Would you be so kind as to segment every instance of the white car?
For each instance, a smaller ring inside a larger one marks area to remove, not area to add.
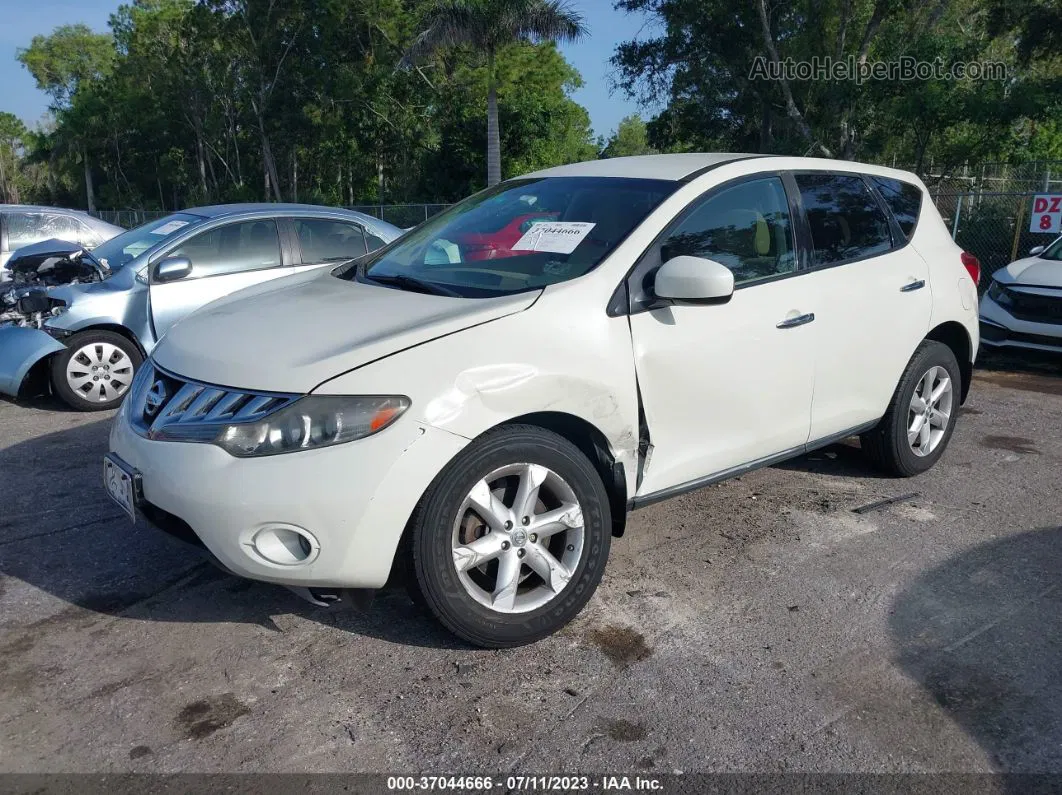
[[[1029,257],[1018,260],[995,272],[987,293],[980,306],[980,333],[984,344],[996,348],[1019,348],[1045,351],[1062,352],[1062,237],[1047,246],[1039,246],[1031,250]]]
[[[128,510],[200,546],[236,575],[287,585],[320,604],[383,586],[393,569],[406,571],[415,589],[445,626],[471,643],[497,648],[531,642],[564,627],[590,599],[603,573],[612,536],[622,535],[629,511],[858,433],[876,463],[901,476],[930,469],[946,448],[968,389],[978,343],[976,261],[956,247],[920,180],[908,173],[853,162],[731,154],[680,154],[603,160],[553,168],[499,184],[465,200],[354,264],[253,287],[210,305],[174,325],[139,374],[113,426],[104,467],[108,492]]]

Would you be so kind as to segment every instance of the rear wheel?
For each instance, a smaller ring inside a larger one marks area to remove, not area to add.
[[[961,376],[958,364],[951,349],[942,343],[927,339],[919,346],[900,380],[887,413],[877,427],[861,437],[861,444],[871,461],[886,472],[904,477],[920,474],[931,468],[942,455],[952,435],[958,410],[961,390]]]
[[[507,426],[491,432],[467,447],[430,486],[412,520],[413,583],[429,608],[450,631],[473,644],[492,648],[522,645],[552,634],[570,621],[588,601],[602,577],[610,545],[611,521],[608,497],[597,471],[580,450],[561,436],[534,426]]]
[[[51,375],[53,387],[57,395],[72,408],[82,411],[98,411],[116,408],[121,402],[129,388],[133,377],[143,360],[135,344],[125,337],[114,332],[99,330],[90,330],[73,335],[67,342],[67,348],[51,360]]]

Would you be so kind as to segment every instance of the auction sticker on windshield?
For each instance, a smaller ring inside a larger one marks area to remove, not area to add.
[[[564,254],[571,254],[596,224],[591,222],[543,222],[536,222],[510,249],[518,250]]]
[[[161,225],[151,230],[151,234],[163,236],[168,235],[187,225],[188,221],[174,220]]]

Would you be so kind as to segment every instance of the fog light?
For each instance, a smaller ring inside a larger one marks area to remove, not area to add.
[[[313,560],[319,552],[319,547],[315,539],[302,529],[289,526],[272,525],[259,530],[253,537],[251,544],[257,554],[269,562],[277,565],[290,566],[304,564]]]

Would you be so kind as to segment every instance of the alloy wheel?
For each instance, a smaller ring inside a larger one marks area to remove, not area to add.
[[[463,501],[453,525],[452,538],[453,563],[463,588],[479,603],[500,613],[523,613],[542,607],[563,591],[575,573],[583,553],[585,538],[582,509],[571,486],[553,470],[537,464],[515,463],[496,469],[475,484]]]
[[[907,433],[908,443],[915,454],[922,457],[930,454],[938,447],[946,432],[952,414],[954,394],[951,377],[946,369],[940,366],[932,366],[916,384],[909,406]]]

